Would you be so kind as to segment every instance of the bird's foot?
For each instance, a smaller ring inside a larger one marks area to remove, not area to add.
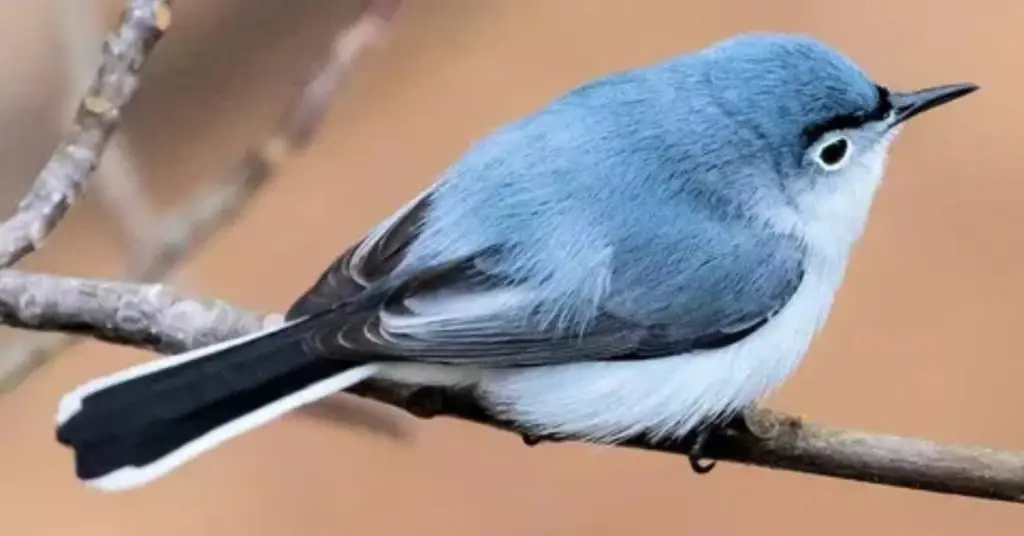
[[[536,446],[544,440],[540,436],[534,435],[524,432],[520,432],[520,435],[524,444],[529,447]]]
[[[690,466],[694,473],[702,475],[711,472],[716,465],[716,461],[712,460],[707,460],[703,458],[704,449],[710,437],[717,432],[716,426],[706,426],[699,429],[694,438],[693,444],[690,450],[689,459]]]
[[[738,434],[743,435],[756,434],[752,428],[749,415],[757,410],[755,406],[750,406],[727,420],[709,423],[701,427],[694,433],[690,449],[689,460],[691,468],[696,474],[707,474],[714,469],[716,462],[705,458],[705,453],[709,440],[715,436],[725,436]]]

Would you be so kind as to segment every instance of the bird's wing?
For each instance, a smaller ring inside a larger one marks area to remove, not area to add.
[[[390,274],[404,259],[407,247],[418,237],[419,226],[429,205],[429,195],[432,190],[428,190],[397,211],[370,231],[364,238],[347,250],[330,265],[308,291],[299,298],[287,311],[286,318],[292,319],[317,313],[358,297]]]
[[[803,276],[796,262],[786,272],[756,262],[724,263],[766,270],[766,274],[733,274],[715,270],[702,277],[748,278],[760,280],[756,296],[744,296],[740,290],[722,298],[746,304],[730,315],[729,304],[718,304],[713,318],[637,318],[608,302],[584,327],[566,331],[534,320],[536,315],[523,314],[534,304],[531,288],[488,270],[493,252],[483,251],[417,272],[393,285],[385,278],[400,264],[410,243],[415,239],[430,198],[425,194],[396,213],[335,261],[308,292],[288,312],[289,318],[320,313],[332,317],[316,323],[306,338],[306,350],[325,357],[382,361],[392,360],[504,367],[557,364],[581,361],[643,359],[669,356],[730,345],[758,330],[788,302]],[[341,303],[357,301],[369,293],[377,297],[355,307],[337,307]],[[714,287],[715,281],[693,280],[694,289]]]

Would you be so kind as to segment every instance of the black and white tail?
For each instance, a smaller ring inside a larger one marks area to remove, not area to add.
[[[302,347],[302,338],[308,331],[305,318],[263,332],[143,364],[85,383],[62,398],[57,413],[57,441],[74,449],[76,474],[91,487],[106,491],[121,491],[140,486],[164,475],[226,441],[265,424],[293,410],[361,382],[376,372],[373,365],[311,357]]]

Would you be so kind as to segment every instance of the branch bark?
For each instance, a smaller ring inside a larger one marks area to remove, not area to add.
[[[743,415],[741,423],[711,436],[700,453],[710,458],[759,466],[943,493],[1014,502],[1024,502],[1024,454],[971,446],[942,445],[929,441],[827,427],[767,409],[757,409]],[[281,317],[242,310],[220,301],[200,301],[174,295],[164,286],[63,277],[4,270],[0,272],[0,323],[34,330],[74,332],[110,342],[166,352],[179,352],[236,337],[279,323]],[[471,391],[407,386],[384,382],[369,382],[351,392],[400,408],[422,418],[447,416],[511,431],[515,428],[490,416]],[[692,455],[692,441],[653,442],[640,437],[624,442],[622,446],[682,455]]]
[[[95,188],[104,208],[116,221],[123,243],[132,251],[142,250],[151,239],[156,222],[156,211],[145,190],[143,178],[134,159],[130,141],[121,132],[115,132],[97,163],[97,167],[93,173]],[[102,51],[98,45],[102,39],[102,25],[95,0],[60,0],[57,5],[61,24],[60,38],[66,72],[64,96],[67,113],[61,115],[73,116],[78,104],[77,99],[87,88],[98,65],[102,64]]]
[[[361,15],[352,23],[339,30],[323,63],[305,85],[293,104],[287,108],[275,132],[244,155],[221,180],[215,181],[165,216],[155,221],[126,148],[114,138],[107,149],[97,176],[106,204],[120,219],[126,232],[130,234],[131,256],[124,275],[126,279],[151,282],[163,280],[192,252],[198,249],[219,230],[233,222],[262,186],[272,177],[285,159],[304,150],[318,131],[321,122],[358,58],[383,37],[388,23],[402,4],[401,0],[371,0]],[[50,333],[8,347],[0,358],[0,395],[14,389],[57,354],[73,346],[77,339],[65,333]],[[65,0],[65,16],[68,36],[70,61],[76,69],[75,76],[80,78],[83,65],[90,62],[81,49],[90,33],[77,26],[95,24],[92,7],[82,7],[83,0]],[[27,215],[42,220],[50,215],[32,208]],[[90,15],[84,22],[73,20],[84,13]],[[56,215],[46,232],[53,228],[60,216]],[[0,239],[0,249],[6,244]]]
[[[43,169],[12,217],[0,225],[0,266],[10,266],[39,247],[44,239],[49,235],[80,193],[121,120],[122,109],[133,97],[139,84],[140,71],[151,51],[169,25],[171,17],[169,0],[130,0],[122,16],[120,26],[104,41],[103,61],[77,110],[72,127]]]
[[[233,221],[257,192],[276,171],[285,159],[305,149],[318,131],[322,120],[357,59],[384,35],[387,24],[401,5],[401,0],[372,0],[355,22],[339,30],[324,61],[283,115],[275,132],[261,143],[247,152],[222,180],[215,182],[162,220],[158,227],[150,248],[133,259],[128,270],[129,277],[146,281],[160,280],[189,253],[195,250],[218,230]]]
[[[923,490],[1024,503],[1024,453],[1000,451],[981,447],[942,445],[923,440],[829,428],[766,409],[747,412],[739,423],[713,434],[701,449],[702,456],[747,464]],[[44,275],[0,268],[0,323],[36,331],[83,335],[113,343],[141,347],[164,353],[180,352],[251,333],[279,322],[281,317],[245,311],[219,301],[199,301],[175,295],[164,286]],[[129,0],[119,28],[105,41],[102,65],[78,108],[71,131],[48,162],[13,217],[0,225],[0,267],[10,266],[40,246],[82,190],[120,121],[121,110],[136,92],[141,67],[170,22],[170,0]],[[375,38],[400,3],[395,0],[376,0],[349,34],[340,33],[329,61],[307,88],[277,134],[240,165],[239,178],[197,210],[185,210],[186,215],[198,214],[184,230],[197,230],[200,241],[223,222],[231,218],[282,157],[308,143],[336,87],[357,53]],[[353,393],[395,406],[422,418],[448,416],[514,432],[514,427],[491,417],[470,390],[419,388],[381,382],[366,382]],[[164,246],[137,270],[143,278],[157,278],[171,268],[197,241],[180,238],[188,233],[173,228],[162,238]],[[692,456],[692,440],[655,443],[640,437],[624,442],[622,446]],[[70,339],[65,335],[55,338],[54,349]]]

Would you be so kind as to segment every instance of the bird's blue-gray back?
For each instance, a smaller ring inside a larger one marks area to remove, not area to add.
[[[721,65],[714,49],[593,81],[565,95],[538,112],[498,129],[473,148],[449,170],[435,193],[422,240],[413,249],[425,259],[456,256],[498,244],[507,251],[506,272],[539,282],[544,289],[572,289],[574,296],[550,296],[551,301],[585,318],[595,305],[636,316],[639,321],[692,323],[695,329],[720,328],[722,323],[750,321],[783,305],[799,282],[803,251],[799,237],[779,235],[756,207],[788,205],[785,172],[795,164],[765,157],[777,137],[801,134],[773,128],[771,114],[829,115],[835,111],[808,95],[806,108],[750,106],[768,112],[768,118],[735,113],[735,99],[744,97],[720,91],[720,81],[739,75],[768,77],[788,70],[761,57],[762,47],[751,47],[749,62],[764,61],[758,67]],[[874,89],[868,83],[854,92],[836,85],[841,106],[870,107]],[[793,47],[792,61],[799,62],[814,54],[836,54],[812,42],[780,41],[780,46]],[[807,80],[779,80],[779,91],[792,90],[822,74],[806,70]],[[750,99],[771,100],[773,96],[762,92],[745,96]],[[743,39],[720,46],[745,47]]]

